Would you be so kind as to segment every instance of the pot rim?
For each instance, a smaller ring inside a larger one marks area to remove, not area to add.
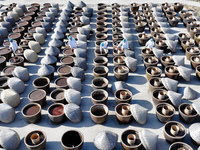
[[[156,106],[156,114],[159,114],[160,116],[169,118],[174,116],[175,114],[175,108],[171,105],[168,103],[158,103]],[[164,115],[159,112],[158,111],[157,109],[163,105],[164,106],[168,106],[172,108],[173,113],[170,115],[164,116],[166,115]]]
[[[181,142],[175,142],[171,144],[169,148],[169,150],[172,150],[173,146],[178,144],[183,145],[184,145],[188,148],[190,149],[188,150],[193,150],[193,148],[189,145],[187,143]]]
[[[57,102],[58,101],[63,100],[63,98],[57,99],[55,99],[51,96],[56,92],[60,92],[58,91],[63,92],[65,92],[65,89],[59,88],[60,89],[55,89],[50,93],[50,97],[53,102]],[[65,98],[64,99],[65,101]]]
[[[35,89],[33,90],[28,94],[28,98],[29,100],[34,102],[38,102],[42,100],[46,97],[46,91],[42,89]],[[30,98],[30,95],[34,92],[36,91],[42,91],[45,95],[45,96],[39,99],[35,100]]]
[[[103,88],[107,87],[109,82],[105,77],[96,77],[98,78],[94,78],[92,81],[92,86],[96,88],[100,87]],[[102,86],[98,86],[94,84],[94,80],[95,82],[96,80],[100,80],[104,82],[106,85]]]
[[[104,104],[95,104],[91,106],[89,112],[90,110],[90,115],[94,117],[99,118],[106,117],[108,115],[109,111],[108,107]],[[95,115],[92,113],[92,109],[95,107],[98,107],[96,106],[101,106],[101,108],[103,108],[105,112],[105,114],[100,116]]]
[[[193,109],[195,110],[196,114],[194,115],[187,115],[181,111],[181,107],[186,106],[192,106],[192,104],[188,103],[183,103],[179,105],[178,110],[179,114],[180,114],[186,117],[197,117],[198,115],[198,114],[194,108]]]
[[[35,79],[34,79],[32,83],[35,88],[40,87],[38,88],[43,88],[48,85],[50,84],[50,82],[49,78],[45,77],[39,77]],[[39,86],[35,85],[35,82],[40,79],[46,79],[47,82],[48,83],[42,86]]]
[[[64,112],[64,108],[65,105],[61,103],[54,103],[50,105],[47,110],[48,115],[55,118],[59,117],[65,114]],[[63,113],[59,115],[55,116],[50,113],[51,108],[55,106],[57,106],[55,105],[62,106],[63,108]]]
[[[108,97],[108,92],[105,90],[101,89],[97,89],[93,91],[92,92],[90,95],[93,100],[92,101],[98,102],[102,102],[106,100]],[[103,93],[105,96],[105,98],[101,100],[97,100],[93,98],[93,94],[97,92],[103,92]]]
[[[130,107],[130,104],[128,103],[120,103],[116,105],[115,108],[115,114],[120,116],[121,117],[131,117],[132,116],[131,112],[129,115],[124,116],[118,113],[117,109],[118,107],[126,105],[126,106]]]
[[[27,118],[30,118],[35,116],[39,114],[40,112],[41,114],[41,105],[37,103],[29,103],[23,107],[21,111],[22,115]],[[27,115],[24,113],[25,109],[31,106],[32,105],[37,105],[39,107],[39,111],[35,114],[31,115]]]

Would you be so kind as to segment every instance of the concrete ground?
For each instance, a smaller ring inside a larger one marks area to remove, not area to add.
[[[8,124],[0,123],[1,129],[6,128],[14,129],[20,136],[21,142],[19,150],[27,149],[24,143],[24,137],[30,132],[34,130],[43,130],[47,135],[47,139],[46,150],[58,150],[62,149],[61,142],[61,138],[64,132],[74,129],[80,131],[84,136],[83,150],[93,150],[97,148],[93,145],[93,140],[96,134],[101,131],[106,130],[113,131],[119,135],[118,142],[115,150],[122,150],[120,135],[127,129],[134,129],[140,131],[143,129],[149,130],[159,135],[157,147],[158,150],[167,150],[170,146],[164,138],[163,129],[164,124],[159,122],[155,113],[155,107],[151,98],[151,94],[148,90],[148,83],[145,74],[145,70],[142,59],[141,52],[142,46],[139,45],[137,37],[137,33],[134,27],[133,18],[131,15],[129,21],[134,40],[135,57],[138,61],[138,67],[136,72],[130,73],[126,82],[127,82],[133,95],[133,98],[130,104],[138,104],[148,109],[149,110],[147,122],[145,125],[141,125],[134,121],[125,125],[119,124],[116,118],[114,110],[116,105],[114,98],[110,91],[111,84],[116,81],[113,71],[114,65],[113,66],[112,43],[111,8],[109,6],[108,22],[108,31],[109,53],[108,59],[109,61],[108,65],[109,71],[108,77],[109,83],[108,89],[109,97],[107,104],[109,110],[109,114],[107,120],[104,124],[96,124],[92,121],[89,113],[89,109],[93,104],[90,98],[90,95],[93,90],[91,84],[93,77],[94,79],[92,71],[94,66],[93,62],[95,46],[95,36],[94,34],[88,42],[87,65],[89,66],[85,72],[85,79],[82,83],[82,99],[81,108],[83,112],[83,120],[78,123],[73,123],[69,120],[59,125],[52,123],[48,117],[47,112],[48,108],[52,103],[48,94],[47,99],[47,104],[42,109],[42,120],[36,124],[31,124],[27,123],[20,112],[23,106],[29,103],[27,96],[34,88],[32,84],[33,80],[38,77],[37,71],[41,65],[40,61],[44,56],[44,52],[47,47],[53,33],[53,31],[49,33],[46,39],[46,43],[42,47],[42,51],[39,55],[39,60],[35,63],[25,63],[25,67],[27,67],[31,75],[30,80],[24,84],[26,84],[26,88],[25,92],[21,94],[21,104],[15,109],[16,113],[16,118],[13,122]],[[183,80],[179,80],[178,91],[181,93],[184,87],[188,86],[197,91],[197,98],[193,101],[199,101],[199,82],[195,76],[195,72],[193,69],[191,77],[191,81],[187,82]],[[181,21],[180,21],[177,27],[168,27],[171,29],[170,33],[176,35],[180,32],[188,32]],[[96,25],[96,4],[101,1],[93,1],[85,0],[86,4],[93,4],[95,9],[93,17],[91,19],[91,26],[95,31]],[[197,149],[197,147],[193,145],[188,132],[185,138],[183,141],[191,146],[195,149]],[[191,124],[186,124],[180,121],[177,110],[176,113],[172,120],[180,122],[188,129]],[[55,89],[54,80],[59,77],[56,71],[55,76],[53,81],[51,81],[51,90]],[[185,53],[181,51],[180,45],[178,45],[176,55],[181,55],[185,56]],[[38,0],[30,1],[19,1],[17,0],[16,3],[20,2],[26,4],[35,2],[42,3]],[[115,1],[123,4],[130,4],[132,1]],[[10,0],[1,1],[2,4],[8,4],[14,1]],[[189,60],[185,60],[186,67],[191,68]],[[109,0],[104,0],[105,4],[110,4],[114,2]],[[67,1],[62,0],[57,1],[57,3],[62,4]],[[55,24],[58,20],[57,17],[52,28],[55,28]],[[150,2],[148,1],[141,0],[139,3]],[[61,65],[58,59],[57,68]],[[154,3],[160,2],[162,1],[155,0]],[[189,3],[196,5],[195,1]],[[149,33],[147,26],[145,32]],[[164,77],[164,70],[161,76]],[[56,2],[51,0],[47,2]],[[184,103],[189,101],[183,100]],[[159,66],[161,69],[161,65],[159,62]],[[175,2],[171,0],[168,2]],[[181,2],[187,3],[182,0]],[[61,53],[60,58],[63,56]],[[72,1],[75,3],[78,1]]]

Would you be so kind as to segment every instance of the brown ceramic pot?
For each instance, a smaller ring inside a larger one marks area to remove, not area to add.
[[[67,77],[61,77],[57,78],[54,82],[56,89],[61,89],[59,88],[68,89],[69,88],[67,82]]]
[[[94,90],[91,94],[91,99],[93,103],[93,104],[97,104],[101,103],[102,104],[106,104],[108,99],[108,92],[102,89],[96,89],[98,90]]]
[[[24,66],[24,57],[18,56],[16,56],[12,58],[9,60],[9,62],[11,66]]]
[[[95,67],[100,66],[107,66],[108,60],[106,57],[102,56],[98,56],[94,58],[93,61]]]
[[[176,66],[166,66],[165,69],[165,76],[172,79],[177,80],[179,76],[179,72]]]
[[[160,60],[161,60],[162,65],[163,69],[167,66],[172,65],[176,64],[175,63],[173,60],[172,56],[162,56]]]
[[[105,66],[96,66],[98,67],[94,67],[93,72],[93,74],[95,78],[98,77],[103,77],[107,78],[109,69]]]
[[[191,56],[199,55],[200,54],[200,50],[196,47],[188,47],[186,50],[186,59],[189,60],[190,60]]]
[[[120,89],[122,90],[117,90],[114,94],[115,99],[117,103],[130,103],[132,99],[132,95],[131,91],[130,91],[126,89]]]
[[[167,91],[162,89],[158,89],[160,90],[154,90],[152,94],[152,98],[154,105],[156,105],[160,103],[168,103],[169,101],[168,94],[167,96]]]
[[[151,67],[146,68],[146,76],[148,80],[149,80],[154,77],[160,77],[162,73],[162,70],[160,68],[153,66],[149,66]]]
[[[191,67],[194,69],[199,65],[200,65],[200,56],[196,55],[192,56],[190,58]]]
[[[59,67],[57,70],[59,76],[62,77],[68,77],[72,76],[71,73],[71,66],[67,65],[62,65],[64,66]]]
[[[46,103],[46,91],[45,91],[41,89],[37,89],[32,91],[28,94],[28,96],[30,103],[37,103],[41,105],[42,108]]]
[[[67,103],[64,95],[65,89],[63,89],[59,88],[61,89],[56,89],[51,92],[50,95],[51,99],[53,103],[61,103],[66,104]]]
[[[49,78],[45,77],[39,77],[35,79],[32,83],[35,89],[41,89],[47,92],[49,92],[50,85],[50,81]]]
[[[92,86],[94,90],[101,89],[102,89],[106,90],[108,86],[108,80],[106,78],[102,77],[96,77],[98,78],[94,78],[92,81]]]
[[[138,34],[138,41],[141,46],[145,46],[147,41],[151,38],[150,35],[149,35],[145,33],[142,33]]]
[[[144,61],[144,66],[147,68],[151,66],[155,66],[156,67],[159,61],[156,57],[152,56],[147,56],[149,57],[145,57],[143,61]]]
[[[162,83],[161,78],[157,77],[152,77],[154,78],[149,79],[148,83],[149,85],[149,89],[152,93],[154,90],[160,89],[164,89],[164,85]]]
[[[128,67],[121,65],[123,66],[118,66],[113,69],[114,74],[116,79],[121,81],[125,81],[127,79],[129,71]]]
[[[113,58],[113,62],[115,67],[124,65],[125,67],[126,65],[125,60],[125,56],[117,56]]]

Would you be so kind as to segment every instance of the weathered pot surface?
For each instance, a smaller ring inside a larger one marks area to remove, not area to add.
[[[122,65],[120,66],[118,66],[113,69],[114,74],[116,79],[122,81],[126,80],[128,76],[129,70],[126,66]]]
[[[108,99],[108,92],[102,89],[99,89],[95,90],[91,93],[91,97],[93,104],[100,104],[98,103],[106,104],[106,103]]]

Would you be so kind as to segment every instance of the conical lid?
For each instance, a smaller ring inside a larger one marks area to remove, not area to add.
[[[125,60],[126,66],[133,72],[135,72],[137,69],[137,59],[130,57],[126,57]]]
[[[167,96],[168,94],[169,99],[175,107],[177,107],[181,104],[182,100],[182,94],[174,92],[175,91],[167,91]]]
[[[17,92],[12,89],[6,89],[2,91],[1,94],[1,98],[2,102],[8,104],[12,107],[13,107],[13,108],[18,106],[20,103],[20,96]],[[6,117],[5,115],[4,117]]]
[[[42,65],[47,64],[52,64],[56,62],[57,60],[58,59],[54,56],[48,54],[42,58],[41,63]]]
[[[68,77],[67,79],[67,83],[69,87],[78,91],[81,91],[82,89],[81,80],[78,78],[72,77]]]
[[[62,39],[60,40],[64,39],[65,35],[64,37],[64,34],[58,31],[55,31],[54,34],[52,34],[51,38],[54,39],[60,39],[58,40]]]
[[[166,40],[166,43],[171,51],[174,52],[176,52],[177,42],[178,41]]]
[[[177,91],[178,81],[168,78],[161,78],[161,80],[164,86],[167,90]]]
[[[199,114],[200,116],[200,103],[194,102],[196,103],[192,103],[193,108],[194,108],[198,115]]]
[[[67,27],[69,26],[68,22],[66,22],[66,21],[61,19],[61,20],[56,23],[56,28],[58,26],[62,26],[66,28]]]
[[[25,89],[25,85],[23,81],[20,79],[16,77],[11,77],[13,78],[9,78],[7,81],[8,86],[9,88],[14,90],[15,91],[20,94],[21,93],[23,93]]]
[[[154,54],[159,60],[162,56],[164,51],[160,49],[158,49],[154,47],[153,46],[152,52],[153,51]]]
[[[143,130],[139,132],[139,137],[143,145],[146,150],[156,150],[157,148],[158,135],[157,135],[154,133],[148,130]]]
[[[181,66],[177,67],[177,68],[180,74],[186,81],[190,81],[190,80],[192,69],[187,68],[182,66]]]
[[[87,42],[87,36],[82,34],[77,34],[77,36],[76,36],[78,40],[82,41]]]
[[[82,112],[81,108],[77,105],[73,103],[69,103],[71,104],[66,104],[64,107],[64,112],[68,119],[71,120],[71,121],[76,123],[81,121],[82,119]]]
[[[17,77],[23,81],[24,81],[24,82],[29,80],[30,76],[27,68],[26,68],[19,66],[15,68],[13,72],[12,71],[13,76]]]
[[[135,57],[135,52],[131,50],[126,49],[124,52],[125,56],[128,57]]]
[[[183,98],[189,100],[194,100],[195,99],[197,95],[196,91],[195,91],[189,87],[185,87],[184,90],[183,94]]]
[[[67,1],[66,5],[70,6],[72,9],[74,6],[74,5],[71,1]]]
[[[94,141],[94,145],[98,148],[96,149],[106,150],[110,150],[114,149],[117,143],[118,137],[119,136],[115,133],[110,131],[103,131],[101,132],[100,132],[95,136]]]
[[[38,60],[38,56],[36,52],[35,51],[30,49],[26,49],[24,52],[24,57],[25,57],[27,61],[32,62],[36,62]]]
[[[49,65],[42,65],[38,70],[38,74],[41,76],[45,76],[49,75],[54,72],[54,67]]]
[[[172,56],[172,57],[175,63],[175,65],[180,66],[184,66],[185,65],[184,60],[185,62],[185,56],[177,56],[176,55]]]
[[[77,67],[72,67],[71,69],[71,73],[73,77],[80,78],[82,82],[85,78],[84,69]]]
[[[49,43],[48,45],[51,46],[55,47],[59,47],[63,45],[63,42],[59,41],[61,40],[56,39],[52,39]]]
[[[70,19],[68,15],[69,14],[63,13],[61,13],[60,19],[62,19],[66,21],[69,21]]]
[[[133,41],[133,35],[129,33],[124,33],[123,36],[127,41]]]
[[[170,40],[175,41],[176,37],[175,35],[171,34],[164,34],[167,40]]]
[[[66,10],[70,11],[71,13],[73,10],[74,9],[69,6],[67,4],[66,7],[65,5],[63,9]]]
[[[51,46],[49,47],[45,50],[45,54],[47,55],[48,54],[53,56],[57,56],[60,52],[60,50],[56,47]]]
[[[80,57],[85,58],[87,57],[87,50],[80,48],[78,48],[74,50],[74,53],[76,57]]]
[[[13,121],[15,118],[15,112],[14,108],[13,108],[9,105],[5,103],[1,103],[0,106],[0,121],[5,123],[9,123]]]
[[[77,42],[78,48],[87,49],[87,42],[82,41],[78,40]]]
[[[118,90],[125,89],[129,90],[129,87],[125,82],[121,81],[117,81],[113,83],[111,87],[111,91],[113,94]]]
[[[76,5],[78,7],[82,7],[80,8],[85,7],[87,6],[83,1],[79,1]]]
[[[80,105],[81,103],[81,93],[80,92],[75,90],[76,89],[68,89],[66,90],[65,90],[64,94],[65,98],[68,103],[73,103],[77,105]]]
[[[81,16],[80,19],[81,22],[85,25],[91,24],[90,23],[90,18],[89,18],[85,16]]]
[[[61,26],[57,26],[54,30],[54,32],[58,31],[62,33],[66,33],[67,31],[66,27],[59,25]]]
[[[130,107],[131,114],[132,114],[134,119],[140,124],[145,124],[147,120],[148,114],[148,109],[145,108],[137,104],[132,104]]]
[[[75,66],[79,67],[85,70],[86,68],[87,70],[87,63],[85,58],[77,57],[75,57],[74,60]]]
[[[200,123],[196,123],[192,124],[189,128],[190,137],[195,141],[195,142],[200,143],[200,137],[199,139],[200,135]]]

